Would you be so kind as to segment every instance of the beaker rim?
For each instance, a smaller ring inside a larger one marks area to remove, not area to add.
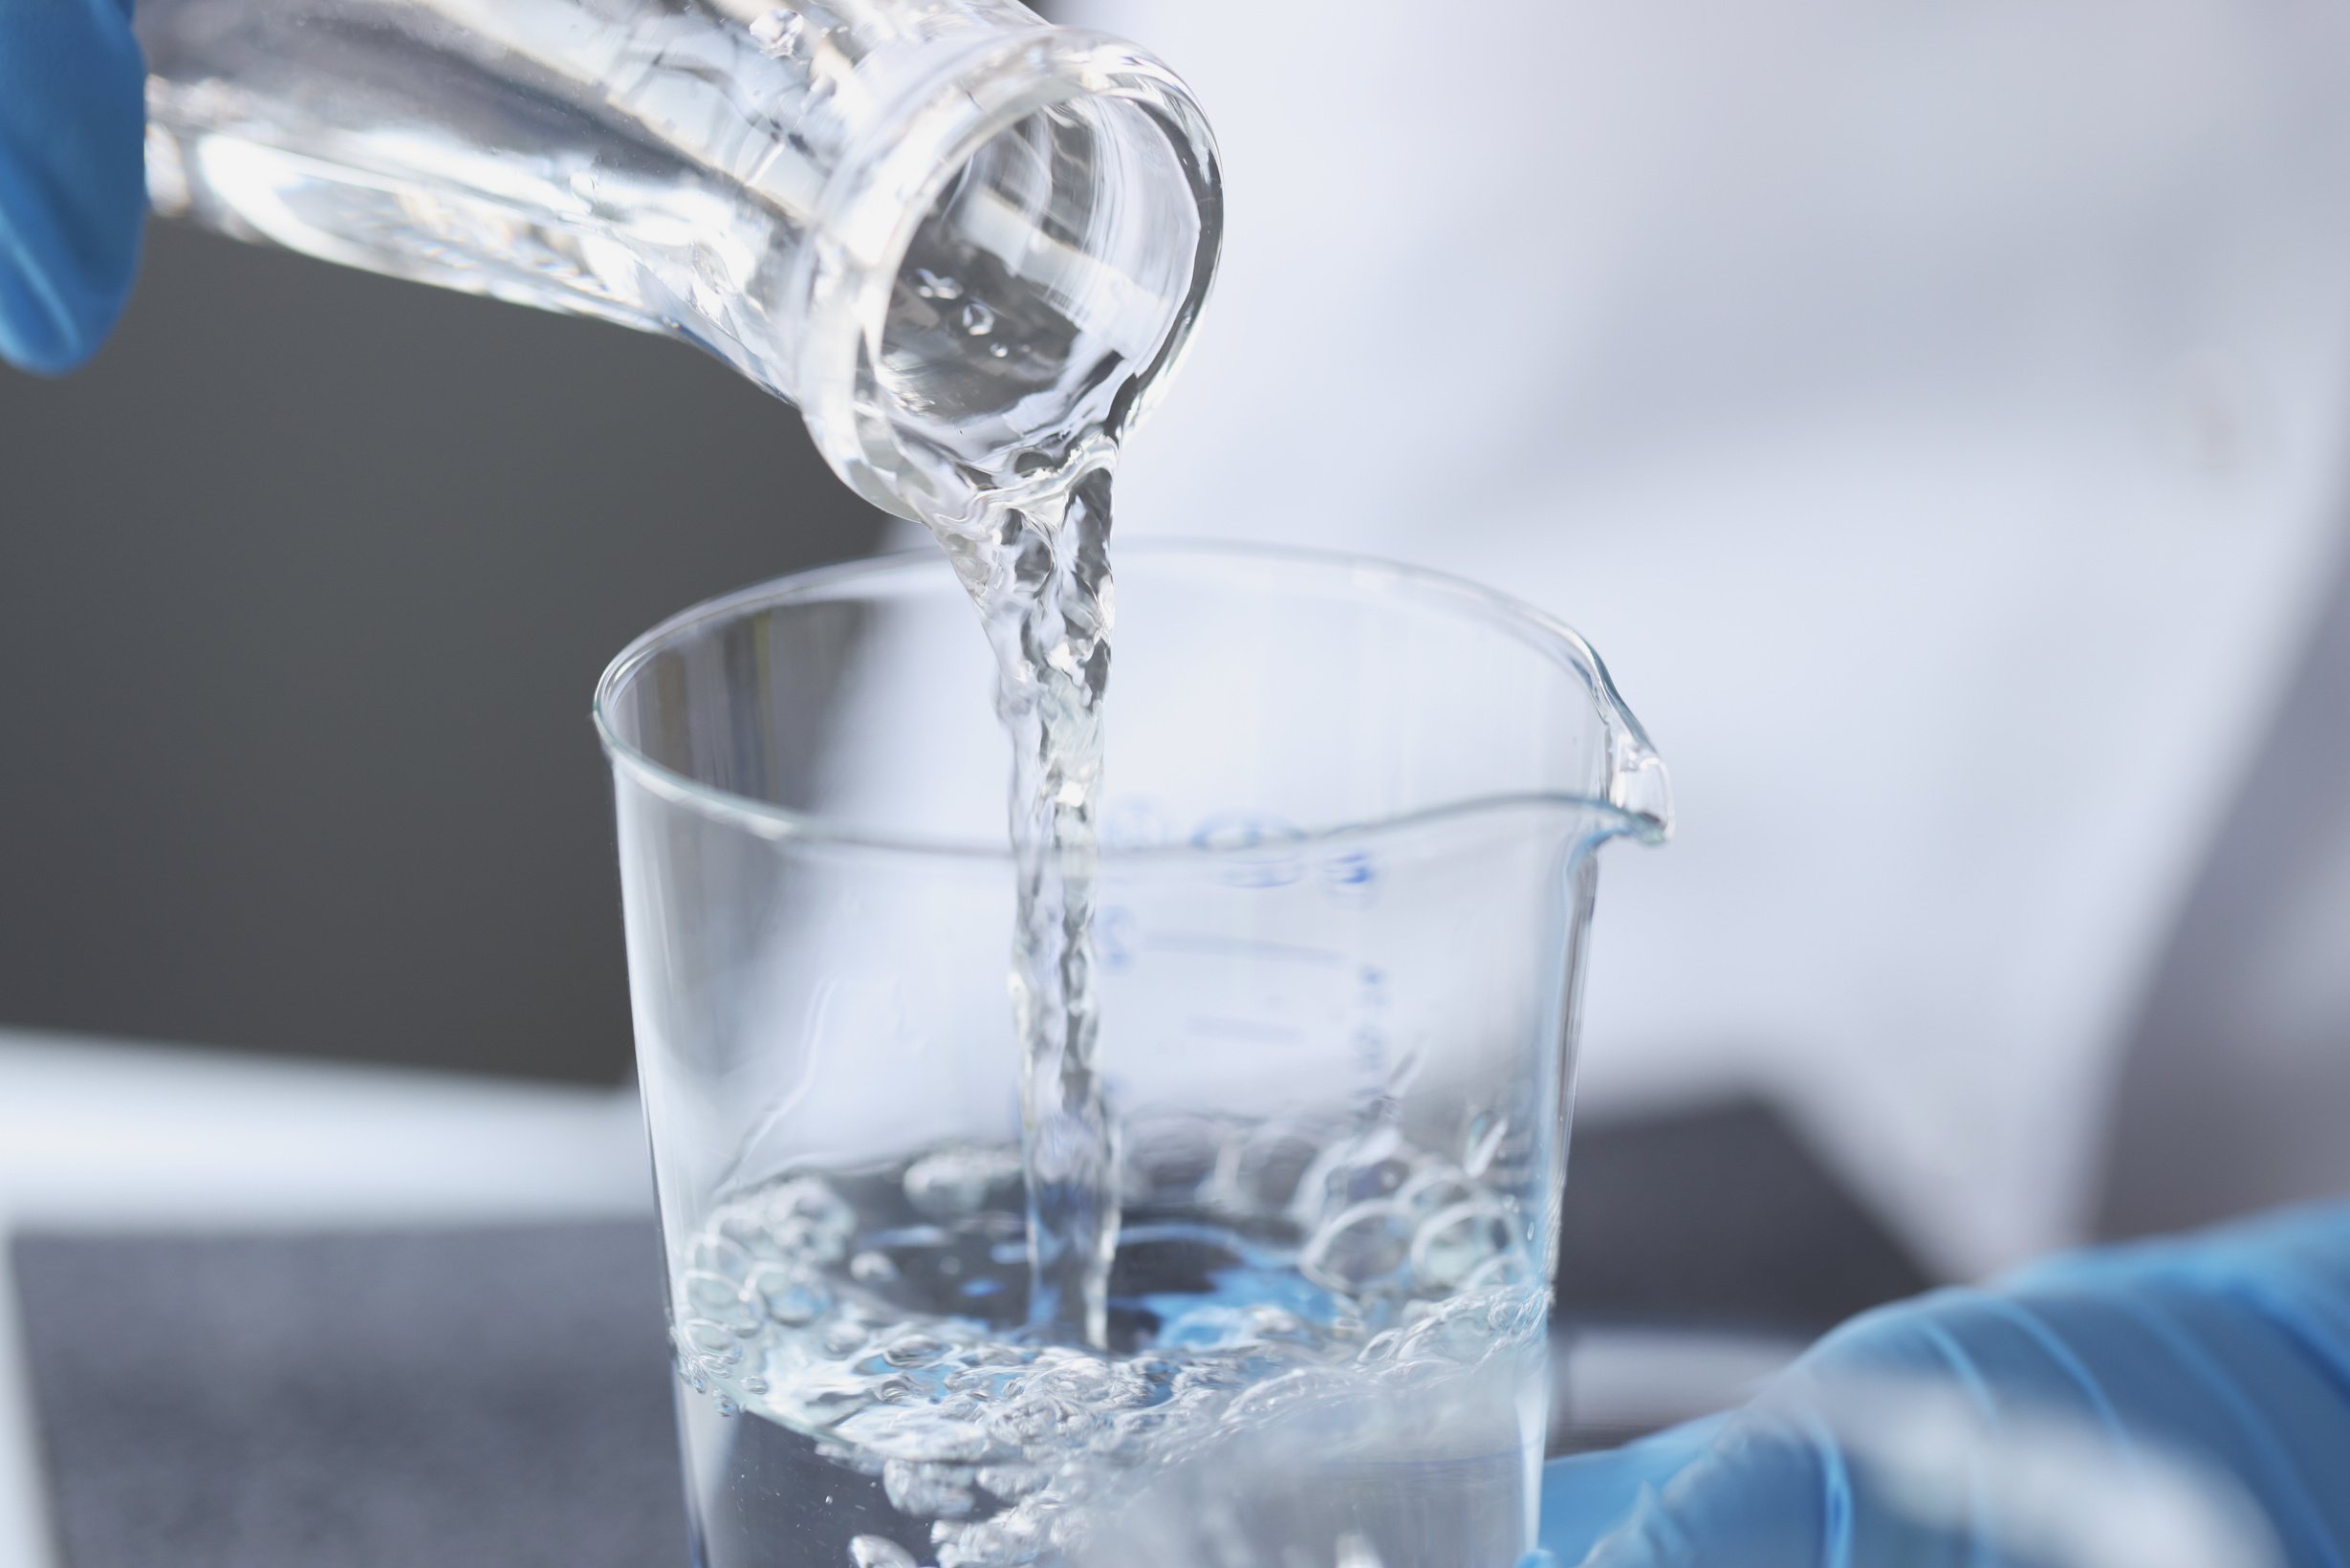
[[[1591,840],[1624,837],[1654,844],[1670,837],[1673,815],[1663,764],[1595,648],[1567,623],[1516,597],[1442,570],[1346,552],[1252,541],[1158,538],[1123,542],[1118,559],[1155,558],[1239,561],[1345,572],[1360,588],[1403,588],[1462,613],[1477,614],[1582,679],[1609,736],[1611,799],[1565,792],[1516,792],[1473,795],[1362,819],[1300,830],[1278,840],[1285,850],[1372,839],[1496,812],[1534,809],[1570,809],[1592,817]],[[708,599],[677,612],[631,641],[606,667],[596,686],[591,717],[615,772],[652,795],[764,838],[897,857],[1011,862],[1011,842],[883,830],[723,789],[661,763],[623,736],[615,718],[616,698],[647,660],[691,632],[760,610],[825,597],[847,583],[912,572],[951,574],[946,554],[931,545],[797,571]],[[1261,856],[1267,844],[1181,842],[1099,846],[1102,860],[1124,864],[1168,861],[1206,863]]]

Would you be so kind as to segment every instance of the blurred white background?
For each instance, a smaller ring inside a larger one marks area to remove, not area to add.
[[[1439,565],[1507,587],[1577,624],[1602,652],[1672,768],[1682,826],[1667,853],[1611,861],[1594,947],[1584,1091],[1596,1110],[1756,1085],[1787,1102],[1859,1189],[1942,1270],[1968,1275],[2086,1234],[2100,1202],[2112,1090],[2198,878],[2220,856],[2223,815],[2259,767],[2344,561],[2344,379],[2350,368],[2350,17],[2299,0],[1931,7],[1526,4],[1451,12],[1229,0],[1083,0],[1082,18],[1148,41],[1193,81],[1223,137],[1231,191],[1227,272],[1189,364],[1128,459],[1121,528],[1315,540]],[[2321,1066],[2234,1143],[2297,1142],[2314,1152],[2229,1195],[2237,1206],[2350,1184],[2350,1068]],[[2269,1058],[2350,1060],[2350,963],[2266,967]],[[2350,907],[2350,871],[2335,893],[2302,891],[2305,923]],[[2308,939],[2339,957],[2340,925],[2317,925]]]

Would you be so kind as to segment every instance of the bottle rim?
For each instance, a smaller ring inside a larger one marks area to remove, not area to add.
[[[916,481],[938,458],[916,453],[863,390],[869,367],[878,361],[894,285],[924,220],[946,188],[989,142],[1040,110],[1082,99],[1122,100],[1144,111],[1167,139],[1196,205],[1199,236],[1186,291],[1170,310],[1150,361],[1132,379],[1138,394],[1113,415],[1113,441],[1138,423],[1172,378],[1212,284],[1223,229],[1221,177],[1213,134],[1188,86],[1153,55],[1119,38],[1080,30],[1040,27],[991,39],[945,67],[906,112],[874,128],[848,153],[826,185],[790,292],[799,315],[794,396],[815,444],[840,479],[860,496],[888,512],[924,522],[896,481]]]

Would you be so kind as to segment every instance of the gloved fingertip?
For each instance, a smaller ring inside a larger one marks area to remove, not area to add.
[[[139,262],[145,216],[143,59],[121,0],[50,0],[23,7],[0,1],[0,357],[32,371],[58,374],[86,360],[109,333],[126,304]]]
[[[83,331],[80,319],[61,303],[47,279],[0,249],[0,359],[35,374],[58,376],[77,367],[91,356],[100,336]]]
[[[1654,1487],[1643,1487],[1630,1514],[1616,1530],[1599,1540],[1582,1561],[1584,1568],[1676,1568],[1692,1561],[1696,1548],[1686,1529],[1665,1501],[1663,1492]]]
[[[1598,1540],[1616,1528],[1637,1506],[1642,1496],[1666,1484],[1702,1458],[1727,1418],[1715,1417],[1671,1428],[1614,1448],[1555,1460],[1545,1467],[1542,1479],[1541,1545],[1562,1568],[1580,1563]]]
[[[1644,1487],[1621,1525],[1594,1544],[1584,1568],[1703,1568],[1734,1563],[1739,1568],[1846,1568],[1838,1534],[1830,1528],[1827,1490],[1815,1446],[1799,1426],[1748,1415],[1726,1424],[1699,1460],[1661,1485]]]

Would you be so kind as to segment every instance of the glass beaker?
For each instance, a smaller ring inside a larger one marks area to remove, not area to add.
[[[1014,0],[141,0],[135,24],[148,65],[147,187],[156,209],[351,266],[668,334],[706,349],[800,408],[819,450],[859,494],[906,517],[960,517],[972,470],[991,473],[1059,440],[1123,433],[1185,344],[1213,271],[1223,220],[1212,137],[1186,87],[1150,55],[1105,35],[1050,27]]]
[[[1122,549],[1095,938],[1109,1104],[1121,1135],[1121,1229],[1106,1356],[1027,1332],[1019,1049],[1007,994],[1015,880],[1002,827],[1008,759],[981,630],[945,558],[925,555],[816,571],[709,602],[642,638],[604,675],[596,713],[613,763],[639,1059],[657,1177],[698,1562],[975,1566],[1058,1559],[1148,1478],[1214,1437],[1343,1410],[1365,1391],[1429,1390],[1430,1420],[1361,1528],[1385,1568],[1508,1568],[1532,1545],[1546,1400],[1544,1335],[1563,1165],[1578,986],[1599,843],[1666,834],[1665,775],[1592,651],[1568,629],[1508,599],[1445,577],[1342,557],[1222,546]]]

